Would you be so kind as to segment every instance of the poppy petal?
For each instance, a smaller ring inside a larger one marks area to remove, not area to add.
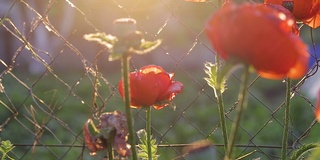
[[[169,100],[170,102],[174,97],[175,95],[181,93],[183,88],[183,84],[180,82],[174,82],[167,88],[166,92],[163,93],[162,96],[159,97],[157,101]]]
[[[267,4],[275,4],[282,5],[282,1],[284,0],[264,0],[264,3]]]
[[[163,96],[162,95],[166,93],[168,89],[172,82],[172,81],[169,74],[165,73],[161,73],[163,74],[157,74],[157,82],[159,89],[160,87],[159,95],[157,101],[158,101],[162,100],[159,98]]]
[[[134,76],[130,77],[130,81],[131,99],[131,105],[134,106],[150,106],[157,100],[160,90],[156,83],[157,79],[154,75],[156,74],[141,74],[139,71],[136,76]]]
[[[307,25],[313,28],[316,28],[320,26],[320,0],[290,0],[290,3],[289,0],[264,0],[264,3],[267,4],[281,5],[288,9],[288,10],[292,11],[292,13],[297,20],[301,21]],[[289,5],[287,7],[286,3],[287,5],[289,1]]]
[[[290,78],[299,78],[306,73],[307,60],[309,55],[306,46],[299,37],[292,33],[295,23],[294,19],[286,14],[267,5],[261,5],[246,3],[238,6],[230,3],[223,7],[209,19],[209,21],[206,26],[207,34],[217,52],[223,59],[227,60],[230,58],[240,59],[243,63],[251,65],[265,78],[276,79],[281,79],[287,76]]]
[[[153,104],[156,100],[159,94],[159,88],[155,87],[155,82],[154,84],[155,78],[153,77],[148,75],[144,75],[138,72],[133,72],[131,73],[130,74],[130,87],[131,103],[131,107],[134,108],[139,108],[143,106],[149,106]],[[120,80],[118,87],[121,97],[124,97],[124,89],[123,82],[124,81]]]
[[[269,4],[264,4],[267,6],[274,9],[280,13],[283,13],[285,16],[287,20],[287,22],[292,23],[290,22],[295,22],[295,18],[291,12],[287,9],[285,8],[281,5],[274,4],[272,3],[267,3]],[[295,23],[293,23],[292,26],[292,28],[285,27],[284,29],[288,29],[290,30],[291,28],[291,32],[297,35],[301,34],[300,33],[300,31],[298,25]],[[290,25],[291,27],[291,24]]]
[[[294,0],[293,3],[293,10],[292,12],[296,19],[304,21],[304,20],[309,19],[313,17],[319,12],[320,8],[320,0]]]
[[[319,13],[310,19],[302,21],[305,23],[305,24],[312,28],[318,28],[320,25],[320,10]]]
[[[318,122],[320,123],[320,89],[318,92],[317,103],[317,105],[315,111],[315,115]]]
[[[97,151],[105,149],[105,146],[102,145],[98,143],[96,143],[96,138],[90,133],[89,126],[92,120],[90,119],[88,120],[87,120],[83,128],[83,132],[84,140],[90,152],[90,155],[96,155],[97,153]]]

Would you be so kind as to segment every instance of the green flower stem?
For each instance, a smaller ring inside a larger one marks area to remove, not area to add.
[[[147,140],[147,144],[148,156],[148,160],[152,160],[152,156],[151,143],[151,107],[146,107],[146,124]]]
[[[288,139],[289,122],[290,118],[290,109],[291,85],[291,81],[293,81],[289,78],[287,79],[286,88],[286,98],[285,107],[284,124],[284,128],[282,140],[282,158],[283,160],[286,159],[287,155]]]
[[[216,93],[215,92],[218,102],[218,106],[220,121],[220,125],[222,130],[222,134],[224,143],[225,155],[227,152],[228,140],[227,133],[227,129],[226,125],[225,116],[223,100],[222,96],[221,87],[218,87],[215,91]],[[215,58],[216,60],[217,69],[216,73],[218,73],[219,74],[217,75],[224,76],[220,74],[220,69],[219,71],[220,63],[220,59],[218,55],[217,53]],[[218,85],[220,86],[220,84]]]
[[[112,143],[108,142],[107,143],[108,156],[108,160],[113,160],[114,155],[113,151],[113,147]]]
[[[110,132],[113,132],[109,134],[109,137],[107,143],[108,160],[113,160],[114,158],[114,151],[113,147],[115,134],[116,130],[114,128],[114,130]]]
[[[214,91],[216,92],[215,94],[217,98],[218,102],[218,108],[219,112],[220,124],[222,130],[222,134],[224,143],[225,155],[227,152],[228,140],[227,133],[227,129],[226,125],[225,116],[223,100],[222,96],[221,87],[219,87]],[[220,59],[218,54],[216,54],[215,59],[217,67],[217,69],[216,73],[221,76],[224,76],[225,75],[221,75],[220,72],[219,67],[220,69]],[[222,0],[219,0],[220,6],[222,5]],[[221,77],[222,80],[223,77]],[[219,84],[218,84],[219,86],[221,85]]]
[[[130,105],[130,99],[129,76],[129,58],[128,54],[124,54],[122,58],[122,63],[123,81],[124,85],[125,101],[125,106],[127,122],[129,133],[129,142],[131,146],[132,158],[134,160],[138,160],[137,155],[135,142],[134,130],[133,126],[132,115]]]
[[[240,121],[243,109],[244,109],[246,104],[247,88],[248,83],[249,79],[249,66],[245,66],[245,72],[242,76],[242,83],[240,87],[238,98],[239,99],[239,103],[236,109],[236,113],[234,122],[231,129],[227,151],[227,155],[225,156],[225,160],[233,159],[232,158],[232,154],[234,143],[235,138],[237,133],[238,128],[240,124]]]
[[[222,134],[224,143],[225,154],[226,153],[228,144],[227,130],[225,118],[224,106],[222,96],[221,90],[219,89],[216,90],[216,94],[218,101],[218,106],[220,121],[220,125],[222,130]]]

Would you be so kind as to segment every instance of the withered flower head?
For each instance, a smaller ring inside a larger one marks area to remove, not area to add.
[[[96,152],[100,150],[106,149],[107,145],[106,145],[108,141],[113,140],[113,146],[118,154],[121,156],[126,157],[130,156],[131,152],[130,151],[130,145],[125,142],[128,140],[128,133],[127,120],[125,114],[119,111],[115,111],[112,113],[113,112],[104,113],[100,116],[99,121],[99,125],[95,126],[90,118],[85,124],[83,130],[84,138],[91,155],[96,155]],[[92,134],[89,129],[89,124],[92,125],[91,127],[96,129],[97,134],[93,135]]]

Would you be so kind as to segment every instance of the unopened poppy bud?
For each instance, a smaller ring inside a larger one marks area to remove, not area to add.
[[[135,20],[131,18],[123,18],[119,19],[116,19],[114,22],[114,35],[118,37],[126,37],[126,36],[134,34],[136,30],[136,20]]]

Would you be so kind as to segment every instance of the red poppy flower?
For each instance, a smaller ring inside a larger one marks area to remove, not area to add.
[[[316,28],[320,26],[320,0],[264,0],[265,3],[281,5],[285,6],[287,8],[292,11],[293,14],[296,19],[301,21],[307,25],[313,28]]]
[[[179,82],[173,80],[173,75],[166,72],[162,67],[154,65],[143,66],[139,71],[131,72],[130,75],[130,85],[131,103],[131,107],[135,108],[139,108],[143,106],[149,106],[153,105],[155,109],[161,109],[169,103],[173,99],[175,95],[181,92],[183,88],[183,84]],[[118,88],[121,96],[124,97],[123,81],[121,80],[119,83]]]
[[[231,3],[227,3],[211,17],[205,27],[209,39],[219,55],[225,60],[232,59],[237,59],[248,65],[252,65],[262,77],[273,79],[281,79],[286,77],[293,78],[300,78],[307,72],[309,54],[308,54],[306,46],[296,34],[292,33],[295,23],[293,19],[281,12],[267,5],[262,5],[247,3],[240,5],[236,5]]]
[[[315,111],[315,115],[318,122],[320,123],[320,89],[318,92],[317,103],[317,105]]]

